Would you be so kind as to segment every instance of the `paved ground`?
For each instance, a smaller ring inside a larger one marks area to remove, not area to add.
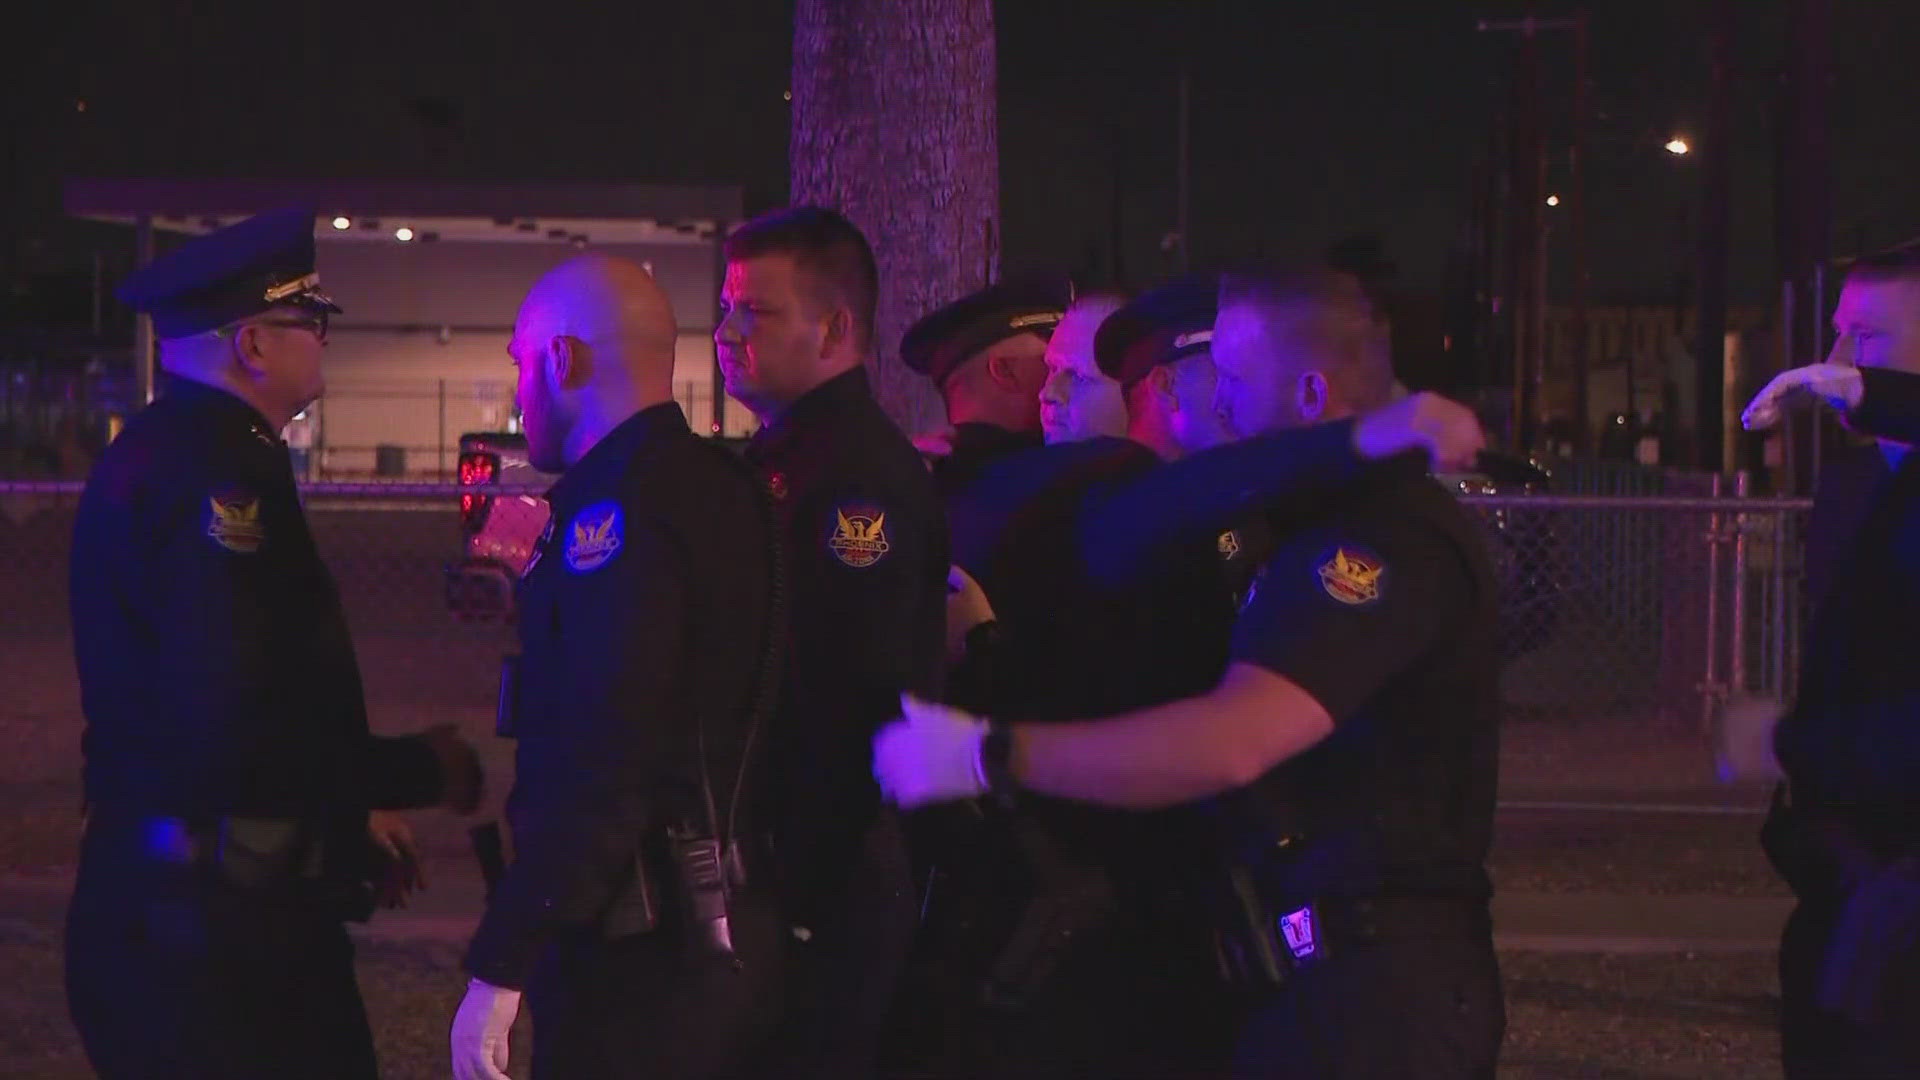
[[[1691,711],[1626,710],[1600,717],[1531,708],[1504,728],[1502,797],[1492,869],[1500,893],[1495,910],[1511,1012],[1504,1077],[1762,1077],[1776,1074],[1770,1024],[1776,988],[1769,953],[1787,901],[1753,841],[1765,792],[1718,788]],[[10,978],[0,993],[0,1073],[25,1077],[85,1076],[64,1014],[58,958],[60,912],[77,832],[79,706],[64,611],[66,514],[0,511],[0,713],[0,942]],[[375,727],[396,733],[449,719],[483,745],[495,783],[482,817],[494,814],[510,774],[510,751],[490,736],[494,662],[510,639],[502,627],[455,625],[440,606],[439,567],[457,552],[453,513],[381,513],[352,509],[315,514],[321,549],[332,553],[354,628]],[[390,1077],[442,1076],[445,1024],[459,990],[457,947],[478,908],[478,883],[466,854],[465,822],[432,812],[416,817],[434,887],[412,911],[380,917],[362,938],[361,971]]]

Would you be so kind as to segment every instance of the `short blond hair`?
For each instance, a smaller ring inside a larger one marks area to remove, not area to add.
[[[1219,308],[1244,307],[1254,310],[1271,342],[1294,345],[1290,352],[1307,355],[1345,405],[1356,411],[1367,411],[1392,400],[1394,381],[1384,313],[1353,274],[1323,269],[1225,275],[1222,280]]]

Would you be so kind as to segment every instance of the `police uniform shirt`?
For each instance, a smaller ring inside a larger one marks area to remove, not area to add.
[[[902,691],[937,698],[944,668],[946,581],[950,564],[946,520],[931,477],[918,452],[875,402],[863,367],[836,377],[810,391],[754,437],[746,452],[772,490],[789,553],[789,639],[781,703],[768,772],[769,814],[796,921],[808,925],[845,885],[859,857],[856,849],[876,819],[880,795],[871,774],[871,737],[897,714]]]
[[[768,514],[749,468],[691,433],[677,404],[667,402],[641,411],[608,433],[555,483],[549,493],[550,525],[523,576],[518,595],[520,654],[515,701],[516,781],[507,805],[517,858],[500,881],[466,958],[469,971],[496,986],[522,986],[542,945],[558,931],[590,922],[623,883],[643,837],[688,813],[703,822],[699,777],[704,764],[722,817],[726,816],[747,739],[748,702],[762,661],[770,615]],[[696,733],[703,723],[707,750],[702,763]]]
[[[1301,830],[1315,866],[1311,891],[1324,896],[1384,891],[1482,896],[1489,892],[1483,865],[1489,845],[1497,754],[1497,673],[1495,591],[1479,533],[1467,512],[1425,476],[1419,462],[1402,457],[1301,526],[1277,522],[1275,551],[1261,571],[1234,631],[1233,660],[1259,665],[1298,684],[1330,714],[1336,729],[1317,746],[1274,769],[1256,785],[1260,797]]]
[[[934,481],[945,508],[950,532],[951,559],[977,580],[991,601],[1000,594],[994,566],[1007,526],[1005,506],[980,489],[982,473],[994,463],[1010,455],[1042,447],[1044,441],[1041,432],[1015,432],[991,423],[968,422],[956,426],[951,453],[932,462]]]
[[[441,797],[433,752],[418,741],[370,736],[357,665],[334,581],[321,559],[301,507],[286,449],[257,410],[222,389],[175,377],[157,401],[134,417],[98,461],[82,497],[74,534],[71,588],[77,663],[87,724],[83,742],[87,798],[95,807],[172,815],[362,816],[368,807],[430,806]]]

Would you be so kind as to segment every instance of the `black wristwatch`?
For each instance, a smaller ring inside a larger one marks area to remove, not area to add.
[[[978,750],[981,773],[987,787],[986,796],[1004,803],[1011,802],[1019,786],[1011,771],[1012,733],[1010,726],[1000,721],[989,719]]]

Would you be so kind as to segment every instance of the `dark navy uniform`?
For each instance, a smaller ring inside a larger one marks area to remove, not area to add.
[[[922,1052],[918,1067],[951,1076],[1165,1076],[1199,1068],[1208,1043],[1223,1040],[1201,1003],[1213,977],[1209,924],[1183,888],[1205,840],[1193,815],[1123,813],[1025,795],[1017,806],[972,808],[976,828],[959,838],[948,835],[931,897],[909,1031],[899,1041]],[[984,466],[972,490],[1005,527],[996,544],[1004,554],[988,663],[971,656],[964,670],[991,676],[952,687],[956,701],[1008,721],[1065,721],[1123,712],[1206,692],[1225,668],[1232,618],[1216,550],[1217,525],[1245,514],[1252,503],[1346,480],[1357,467],[1348,423],[1247,441],[1164,466],[1148,448],[1124,438],[1086,440],[1004,457]]]
[[[1264,1077],[1492,1077],[1505,1017],[1487,911],[1490,888],[1484,865],[1491,833],[1497,759],[1496,593],[1479,531],[1464,510],[1405,457],[1302,520],[1297,512],[1276,523],[1275,547],[1234,630],[1233,660],[1264,667],[1300,685],[1332,715],[1336,729],[1325,741],[1220,802],[1237,877],[1259,901],[1226,953],[1251,989],[1251,1008],[1237,1047],[1236,1073]]]
[[[342,918],[365,918],[372,906],[368,809],[424,806],[441,799],[441,771],[434,751],[421,741],[371,736],[341,602],[303,514],[286,449],[257,410],[223,390],[176,378],[103,453],[82,496],[74,535],[71,589],[77,665],[87,726],[83,742],[88,819],[67,930],[68,991],[73,1017],[95,1068],[104,1077],[374,1077],[373,1053]],[[320,314],[337,309],[313,288],[313,214],[268,215],[185,245],[127,280],[122,297],[153,314],[163,337],[185,336],[287,304]]]
[[[1877,444],[1836,454],[1821,473],[1806,543],[1807,598],[1811,609],[1797,700],[1776,733],[1776,753],[1788,779],[1763,833],[1771,857],[1800,899],[1781,941],[1783,1063],[1788,1076],[1910,1076],[1920,1069],[1920,1044],[1913,1024],[1920,1012],[1914,936],[1920,932],[1920,767],[1920,676],[1912,662],[1920,644],[1911,616],[1920,596],[1920,461],[1911,450],[1896,468]],[[1846,423],[1859,432],[1899,439],[1920,437],[1920,379],[1904,373],[1862,368],[1865,395]]]
[[[1158,367],[1176,364],[1185,359],[1210,353],[1213,327],[1218,315],[1219,273],[1203,272],[1183,276],[1138,296],[1101,322],[1095,341],[1096,360],[1103,373],[1129,390]],[[1257,571],[1271,551],[1271,534],[1265,510],[1247,515],[1219,533],[1214,542],[1230,610],[1238,610]]]
[[[516,738],[516,780],[507,808],[517,858],[498,883],[465,960],[469,972],[493,985],[530,989],[536,1076],[572,1077],[730,1075],[746,1061],[777,1015],[784,929],[775,917],[765,851],[735,796],[754,745],[767,736],[753,715],[771,629],[772,513],[749,467],[728,450],[692,435],[677,404],[648,407],[612,430],[561,477],[548,494],[553,523],[522,580],[518,596],[520,651],[513,680],[511,730]],[[732,892],[731,932],[739,964],[701,946],[668,852],[670,829],[738,840],[748,871]]]
[[[900,354],[903,363],[942,387],[957,368],[993,345],[1019,335],[1031,335],[1042,341],[1049,339],[1072,298],[1072,283],[1061,277],[1030,275],[1002,281],[936,309],[913,324],[902,338]],[[1006,556],[999,543],[1005,531],[1004,511],[975,492],[983,468],[1004,455],[1040,447],[1045,440],[1039,427],[1017,431],[989,423],[970,421],[955,424],[951,452],[931,462],[936,484],[947,513],[952,560],[977,581],[991,601],[998,598],[1000,563]]]
[[[897,714],[902,691],[937,697],[942,679],[948,546],[944,514],[921,456],[873,400],[865,370],[856,368],[811,390],[755,436],[747,452],[774,494],[787,546],[791,588],[786,676],[771,751],[763,819],[772,831],[782,895],[793,929],[787,1021],[772,1074],[857,1078],[871,1071],[877,1041],[916,915],[898,816],[883,810],[871,771],[871,736]]]

